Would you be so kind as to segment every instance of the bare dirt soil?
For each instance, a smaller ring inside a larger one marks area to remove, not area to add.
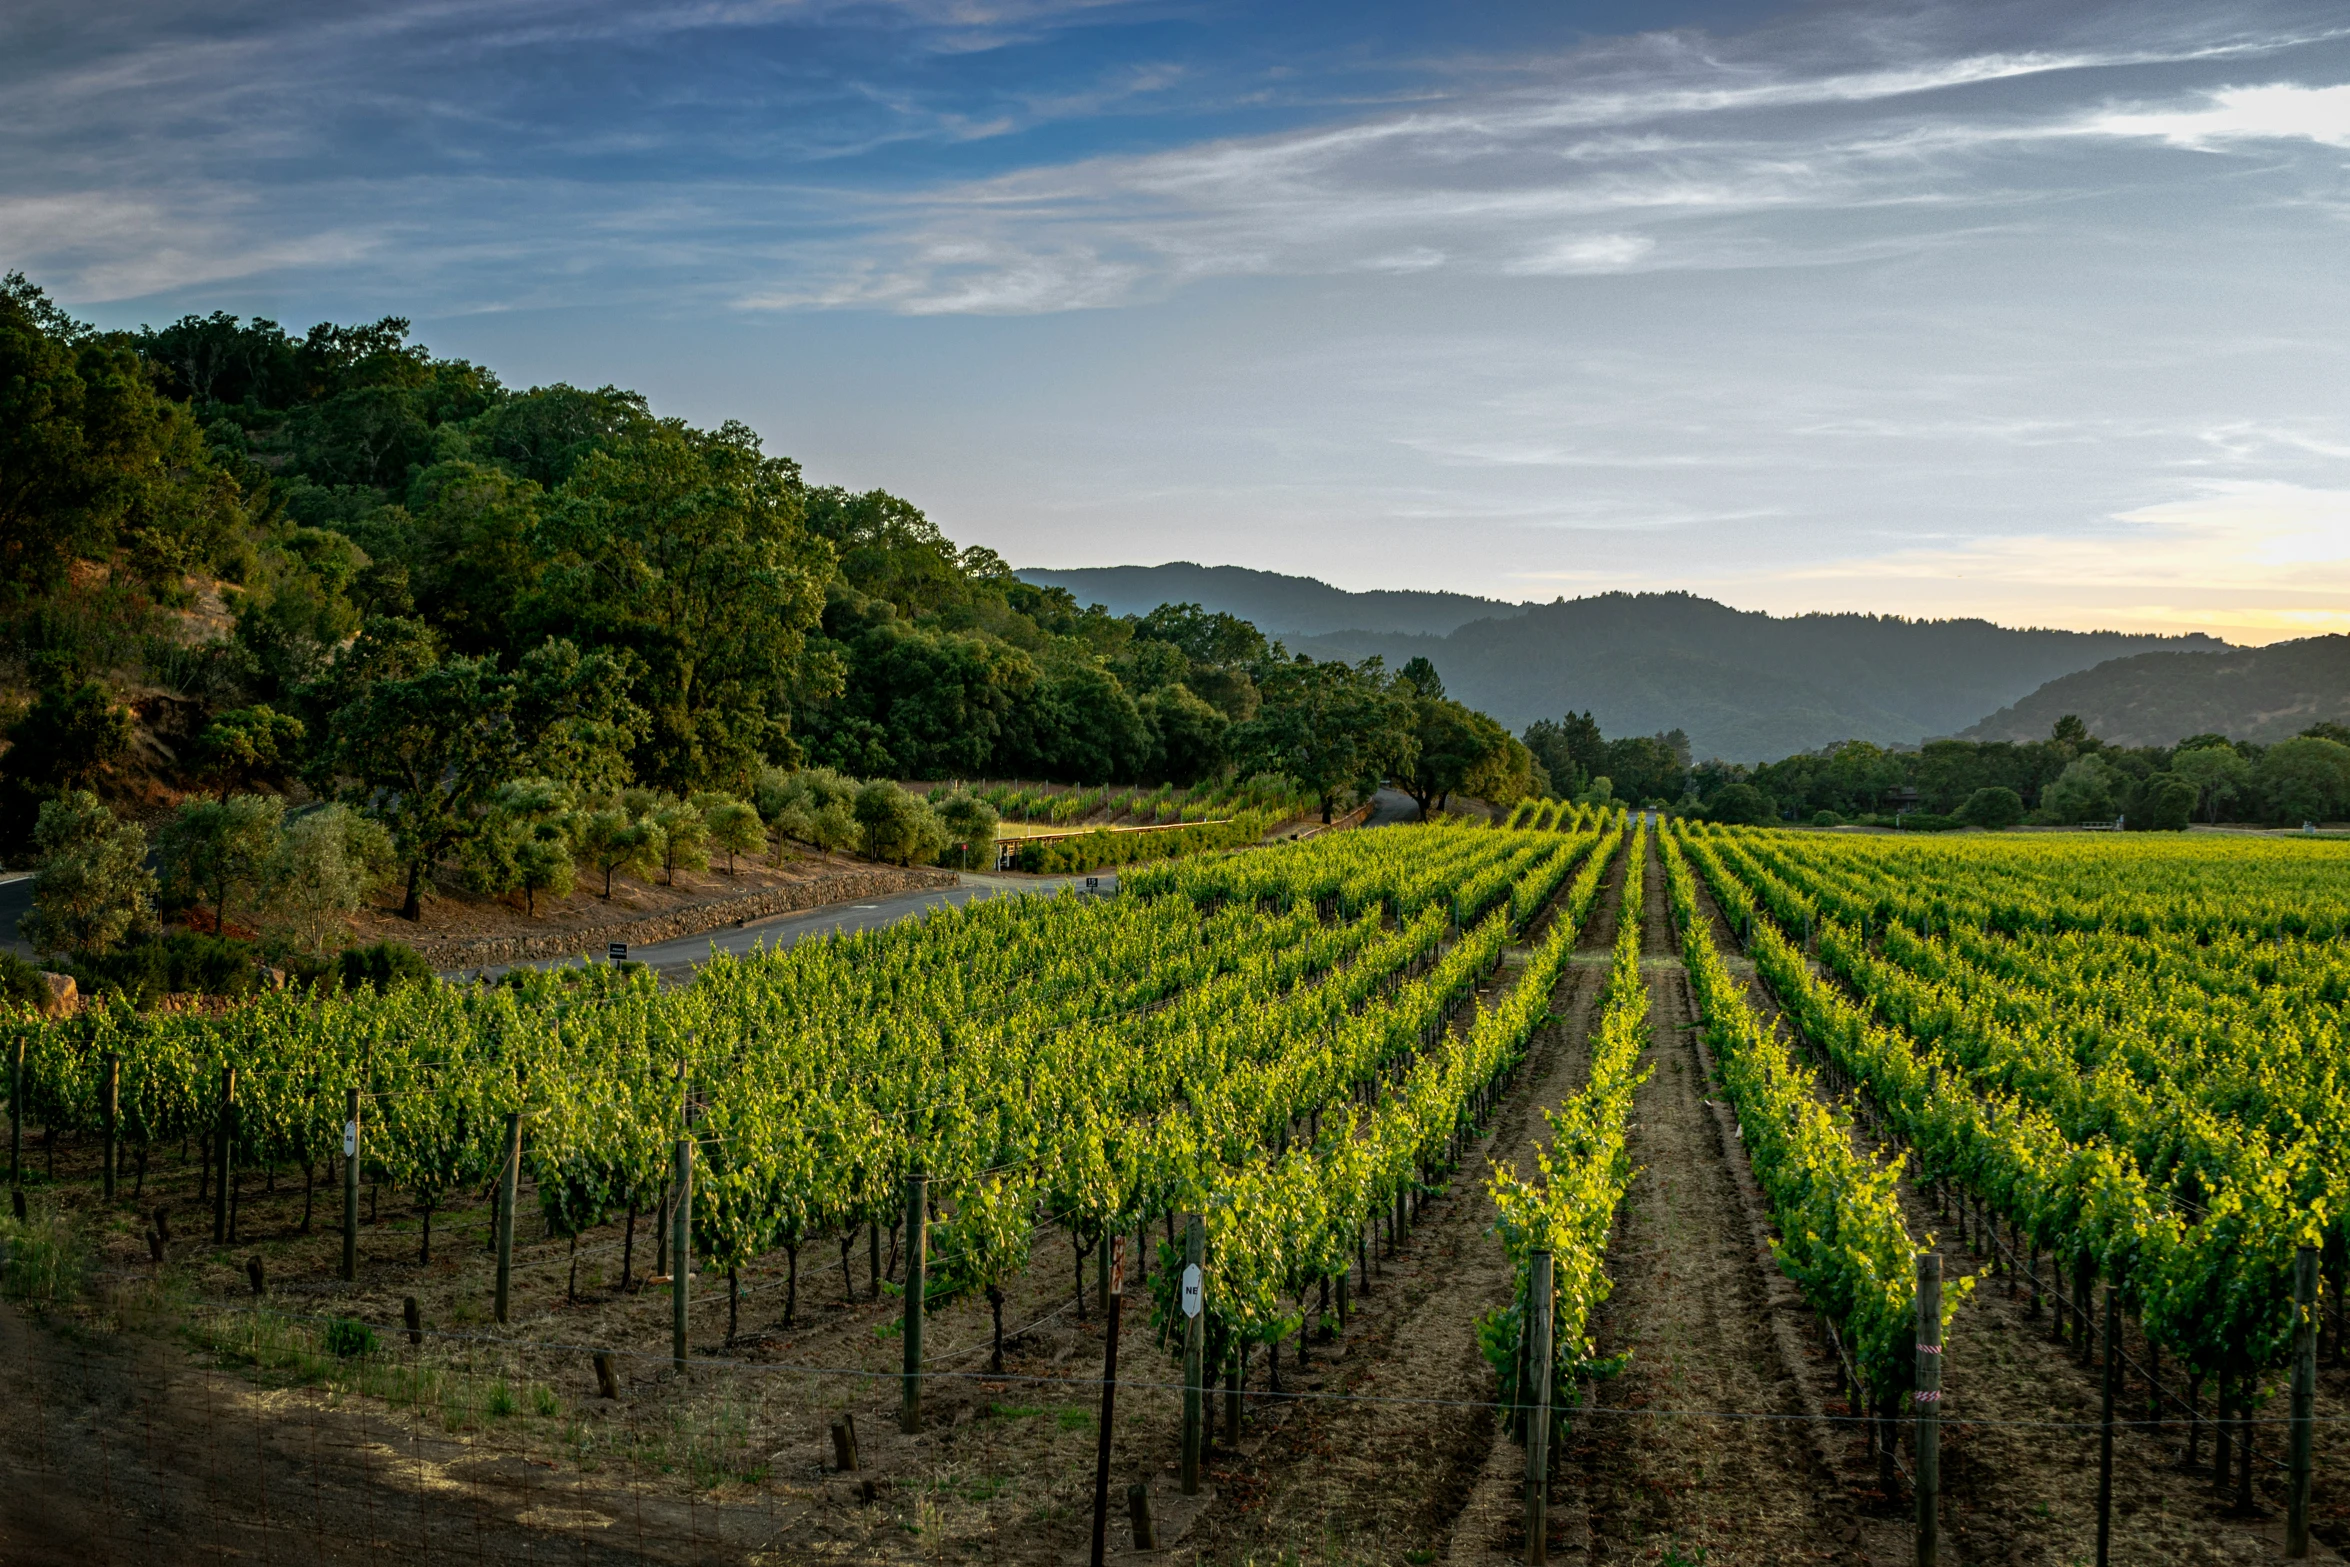
[[[1797,1308],[1764,1254],[1735,1142],[1711,1108],[1658,862],[1647,862],[1642,960],[1649,981],[1651,1041],[1628,1142],[1637,1170],[1611,1240],[1608,1271],[1615,1287],[1593,1322],[1598,1354],[1627,1357],[1622,1374],[1597,1380],[1562,1454],[1558,1509],[1567,1531],[1564,1558],[1613,1563],[1677,1559],[1722,1564],[1829,1561],[1854,1527],[1840,1485],[1821,1459],[1777,1315]],[[1788,1418],[1710,1419],[1704,1411],[1732,1411]]]

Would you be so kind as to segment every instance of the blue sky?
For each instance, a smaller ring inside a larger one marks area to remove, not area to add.
[[[2211,631],[2241,642],[2350,629],[2350,20],[2340,4],[1211,4],[963,0],[342,4],[18,0],[0,13],[0,258],[107,325],[222,308],[291,324],[405,313],[437,350],[484,360],[512,384],[618,381],[697,423],[742,417],[820,481],[889,487],[1023,566],[1193,559],[1310,573],[1349,587],[1437,586],[1515,599],[1623,588],[1691,588],[1745,607],[1984,615],[2013,623]]]

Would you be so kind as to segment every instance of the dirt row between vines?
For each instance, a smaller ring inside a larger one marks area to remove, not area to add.
[[[1764,1252],[1745,1162],[1711,1109],[1654,850],[1645,863],[1642,963],[1649,986],[1651,1042],[1643,1060],[1650,1074],[1635,1098],[1627,1145],[1637,1171],[1611,1237],[1608,1267],[1613,1292],[1593,1318],[1596,1354],[1626,1357],[1621,1374],[1596,1380],[1562,1452],[1557,1497],[1565,1559],[1608,1563],[1671,1560],[1725,1564],[1831,1561],[1851,1521],[1801,1419],[1725,1420],[1691,1412],[1732,1411],[1801,1417],[1806,1410],[1776,1317],[1798,1305]]]
[[[2075,1347],[2051,1341],[2052,1314],[2044,1303],[2036,1316],[2022,1280],[2011,1299],[2008,1273],[1991,1274],[1989,1247],[1970,1235],[1979,1251],[1960,1244],[1955,1216],[1940,1216],[1914,1180],[1899,1185],[1908,1231],[1942,1250],[1946,1279],[1981,1275],[1948,1330],[1943,1365],[1943,1560],[1963,1564],[2063,1567],[2094,1560],[2101,1371],[2080,1365]],[[2261,1515],[2238,1518],[2212,1489],[2209,1428],[2202,1437],[2202,1468],[2183,1468],[2184,1426],[2123,1425],[2117,1434],[2111,1552],[2116,1563],[2263,1563],[2282,1557],[2282,1436],[2274,1425],[2260,1435]],[[2341,1560],[2326,1539],[2350,1513],[2350,1486],[2328,1487],[2329,1451],[2339,1459],[2331,1472],[2350,1481],[2350,1432],[2320,1424],[2313,1560]],[[1700,877],[1700,907],[1733,971],[1746,976],[1750,1003],[1787,1038],[1795,1037]],[[1863,1496],[1864,1508],[1879,1515],[1867,1533],[1907,1549],[1908,1527],[1904,1500]],[[2119,1419],[2145,1421],[2148,1394],[2141,1376],[2130,1373],[2116,1409]],[[1858,1477],[1871,1472],[1856,1432],[1841,1442],[1844,1473]],[[1856,1125],[1856,1143],[1884,1157],[1899,1155]],[[2124,1346],[2142,1367],[2148,1362],[2142,1339],[2127,1331]],[[1813,1348],[1811,1359],[1824,1375],[1828,1358]],[[2055,1269],[2043,1257],[2042,1277],[2054,1282]]]
[[[1476,1341],[1476,1320],[1508,1303],[1513,1274],[1497,1239],[1489,1233],[1496,1214],[1485,1185],[1497,1161],[1528,1171],[1551,1133],[1540,1112],[1581,1088],[1588,1070],[1587,1048],[1622,895],[1623,862],[1619,856],[1552,1000],[1558,1022],[1542,1030],[1488,1129],[1444,1191],[1428,1201],[1400,1256],[1389,1260],[1345,1341],[1318,1360],[1304,1398],[1282,1406],[1215,1476],[1232,1501],[1211,1511],[1189,1544],[1216,1561],[1433,1562],[1463,1529],[1481,1536],[1516,1524],[1514,1481],[1505,1506],[1496,1506],[1494,1476],[1518,1450],[1500,1434],[1491,1406],[1495,1382]],[[1488,982],[1479,999],[1490,999],[1515,982],[1515,954]]]

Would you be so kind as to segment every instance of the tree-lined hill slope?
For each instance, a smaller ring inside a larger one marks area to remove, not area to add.
[[[1851,739],[1902,745],[1951,734],[2054,680],[2133,653],[2224,652],[2228,645],[2210,637],[2010,628],[1972,619],[1931,621],[1858,614],[1773,615],[1737,609],[1686,593],[1620,593],[1522,606],[1448,592],[1349,592],[1313,579],[1235,567],[1177,564],[1018,572],[1023,581],[1067,590],[1116,614],[1141,614],[1164,602],[1190,602],[1244,618],[1318,659],[1383,656],[1391,669],[1426,656],[1441,674],[1451,695],[1516,730],[1539,718],[1588,709],[1609,735],[1685,730],[1694,755],[1756,762]]]
[[[1036,586],[1065,588],[1084,604],[1102,604],[1114,615],[1145,614],[1162,603],[1194,603],[1250,621],[1272,636],[1295,637],[1347,631],[1441,636],[1479,618],[1520,615],[1527,606],[1448,592],[1396,590],[1351,592],[1314,579],[1233,566],[1203,566],[1187,561],[1155,565],[1057,570],[1025,569],[1016,574]]]
[[[1960,739],[2021,740],[2044,737],[2057,719],[2068,713],[2080,715],[2092,733],[2114,745],[2169,745],[2187,736],[2209,732],[2267,744],[2284,740],[2319,722],[2350,722],[2350,636],[2330,635],[2224,652],[2151,652],[2111,660],[2052,681],[1962,732]]]

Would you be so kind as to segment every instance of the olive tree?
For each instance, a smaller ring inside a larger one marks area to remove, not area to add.
[[[33,835],[40,866],[33,883],[33,911],[20,922],[20,931],[40,953],[103,953],[153,926],[154,879],[145,867],[146,837],[135,823],[118,821],[94,793],[77,789],[42,803]]]
[[[700,811],[712,847],[726,855],[726,874],[735,875],[735,856],[754,853],[765,846],[766,830],[758,811],[748,803],[730,794],[706,792],[694,796],[691,803]]]
[[[999,822],[998,812],[987,801],[961,789],[956,789],[945,796],[934,808],[951,841],[965,846],[966,869],[971,851],[984,846],[992,847]]]
[[[649,824],[639,821],[624,805],[612,804],[583,813],[576,823],[575,840],[578,853],[603,876],[602,897],[610,898],[612,876],[618,872],[642,879],[649,877],[659,865],[659,835]]]
[[[284,809],[283,799],[275,795],[238,794],[219,801],[191,800],[184,803],[157,835],[158,856],[163,866],[165,890],[175,896],[211,902],[216,932],[226,934],[233,899],[257,893],[278,840]]]
[[[343,922],[361,906],[368,894],[390,877],[395,863],[391,837],[381,826],[338,802],[292,817],[279,836],[262,877],[267,899],[265,915],[271,928],[313,955],[324,951],[346,933]]]
[[[935,860],[949,842],[947,829],[929,803],[884,779],[869,783],[856,794],[854,812],[862,833],[862,848],[869,857],[906,864]]]

